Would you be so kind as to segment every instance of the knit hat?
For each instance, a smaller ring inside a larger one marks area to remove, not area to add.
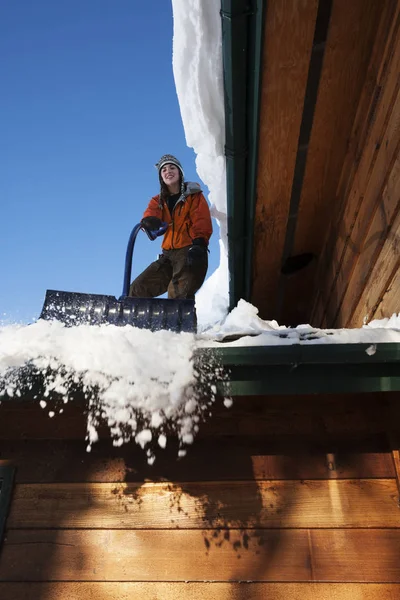
[[[166,165],[167,164],[173,164],[179,169],[182,176],[182,179],[184,179],[184,173],[183,168],[181,164],[177,158],[170,154],[164,154],[160,159],[155,165],[158,171],[160,178],[162,167]]]

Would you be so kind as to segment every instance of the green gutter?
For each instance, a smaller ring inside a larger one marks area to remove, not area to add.
[[[221,347],[217,352],[219,360],[229,371],[229,382],[225,384],[218,383],[220,393],[231,396],[336,393],[366,393],[388,391],[400,391],[400,344],[392,343],[377,344],[375,353],[371,355],[366,352],[371,348],[371,344],[297,344],[281,346],[263,346]]]
[[[241,298],[250,300],[251,288],[254,213],[255,206],[258,148],[261,66],[262,59],[264,18],[266,7],[266,0],[221,0],[223,69],[224,77],[225,109],[227,205],[228,249],[230,307],[231,310]]]

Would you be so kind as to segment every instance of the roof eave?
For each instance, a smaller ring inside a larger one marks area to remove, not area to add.
[[[368,343],[342,344],[296,344],[289,345],[228,347],[222,347],[216,351],[219,360],[229,373],[229,382],[219,384],[219,392],[233,396],[304,394],[331,394],[400,391],[400,343],[380,343],[375,345]]]
[[[231,310],[241,298],[250,300],[251,288],[253,238],[258,150],[262,52],[266,2],[262,0],[254,0],[250,10],[248,0],[221,0],[223,69],[224,77],[225,114],[226,145],[225,149],[227,177],[227,217],[228,239],[228,260],[230,277],[229,290]]]

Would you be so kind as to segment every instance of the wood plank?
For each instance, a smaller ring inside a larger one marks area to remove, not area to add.
[[[335,243],[340,222],[342,221],[351,184],[359,164],[368,135],[375,117],[376,105],[387,73],[388,59],[393,50],[394,38],[394,32],[397,28],[400,5],[396,0],[381,1],[382,12],[373,47],[369,64],[347,148],[347,150],[335,196],[335,200],[332,204],[328,229],[328,233],[325,237],[324,248],[320,255],[317,272],[312,275],[319,281],[319,285],[327,272],[331,269],[336,272],[337,264],[332,265],[332,253]],[[325,315],[326,298],[321,296],[322,291],[319,287],[315,292],[311,315],[309,320],[316,326],[326,326]]]
[[[0,440],[11,439],[27,440],[36,438],[51,439],[85,439],[86,431],[86,425],[85,406],[79,403],[71,402],[65,405],[64,413],[59,414],[57,409],[54,418],[48,417],[48,411],[41,408],[38,401],[11,401],[3,402],[0,406]],[[54,410],[53,405],[47,410]]]
[[[268,454],[268,441],[263,437],[243,437],[197,440],[183,459],[177,461],[177,444],[169,443],[164,452],[158,454],[157,459],[150,469],[143,452],[136,447],[125,445],[119,448],[113,447],[109,440],[102,440],[94,445],[91,452],[87,454],[85,440],[25,440],[0,441],[0,459],[6,459],[16,467],[16,483],[23,483],[104,483],[156,481],[217,481],[237,480],[378,478],[390,478],[395,476],[391,452],[369,453],[356,452],[344,454],[336,452],[334,456],[328,456],[325,452],[288,454],[288,447],[285,454]]]
[[[350,185],[342,183],[344,197],[339,197],[338,202],[342,209],[338,213],[337,220],[333,219],[327,243],[321,256],[319,269],[321,289],[319,303],[324,305],[324,312],[325,316],[324,325],[333,325],[328,321],[334,309],[330,308],[330,313],[326,308],[328,302],[332,300],[333,289],[340,271],[344,252],[347,246],[348,237],[360,207],[360,198],[362,202],[369,181],[372,170],[382,144],[388,121],[392,113],[393,102],[397,95],[398,83],[398,74],[400,66],[400,18],[397,12],[387,45],[387,56],[382,57],[383,61],[376,86],[375,99],[371,108],[371,114],[365,115],[371,125],[366,126],[367,135],[362,146],[362,153],[357,162],[357,171],[351,171],[351,178]],[[387,154],[381,152],[381,158],[385,159]]]
[[[396,584],[345,584],[323,583],[255,583],[245,581],[237,583],[203,582],[195,583],[173,582],[169,583],[135,582],[115,582],[111,583],[93,582],[0,583],[0,598],[6,600],[82,600],[130,600],[138,598],[157,600],[223,600],[293,600],[397,600],[400,596],[400,586]]]
[[[302,114],[318,5],[317,0],[289,0],[285,2],[268,2],[265,29],[259,134],[259,151],[257,189],[257,197],[255,214],[252,303],[258,307],[262,318],[271,318],[275,310],[275,298],[279,280],[296,156]]]
[[[400,313],[400,269],[397,270],[393,278],[390,282],[387,288],[373,313],[371,313],[370,320],[377,319],[381,319],[392,316],[394,314]]]
[[[0,581],[247,581],[291,582],[295,581],[396,583],[400,583],[400,531],[390,529],[350,530],[198,530],[138,531],[104,530],[89,531],[60,530],[10,530],[3,546],[0,573]]]
[[[365,82],[369,61],[380,18],[386,4],[372,0],[354,0],[350,3],[345,0],[335,0],[333,4],[314,118],[300,203],[293,251],[294,255],[309,251],[319,256],[323,243],[327,224],[335,202],[336,190],[360,96]]]
[[[367,78],[368,65],[381,19],[386,16],[387,1],[376,3],[372,0],[357,0],[349,3],[344,0],[337,0],[333,2],[329,29],[311,134],[292,250],[292,256],[310,253],[317,257],[321,255],[327,231],[327,225],[336,214],[337,208],[336,190],[351,135],[352,128],[357,109]],[[283,299],[282,311],[276,317],[279,322],[294,326],[311,320],[312,299],[319,282],[317,276],[317,261],[313,260],[309,266],[289,276],[282,276],[280,283]]]
[[[375,117],[376,105],[386,78],[395,41],[395,32],[398,26],[398,20],[400,12],[400,3],[396,0],[384,0],[380,3],[382,12],[374,43],[368,68],[356,114],[336,194],[336,200],[342,200],[349,195],[349,187],[354,178],[354,174],[358,167],[368,135]],[[335,213],[335,221],[339,220],[343,205],[337,202]]]
[[[132,529],[178,529],[189,528],[193,529],[229,527],[286,528],[356,528],[386,527],[400,528],[399,500],[396,479],[317,481],[313,480],[291,481],[254,481],[181,483],[105,484],[16,484],[11,510],[7,523],[8,529],[41,528]]]
[[[395,276],[400,268],[400,212],[398,212],[389,234],[382,249],[371,273],[368,287],[364,289],[352,318],[352,325],[359,328],[363,323],[369,322],[376,311],[385,293],[390,287]]]
[[[193,531],[122,531],[118,530],[86,531],[63,530],[55,531],[21,531],[13,530],[8,532],[3,548],[0,566],[0,581],[188,581],[211,580],[222,581],[261,580],[306,581],[311,579],[308,536],[306,531],[217,531],[213,530]]]
[[[371,222],[382,202],[382,195],[390,173],[393,167],[393,162],[397,156],[400,142],[400,87],[387,126],[380,135],[379,142],[373,141],[374,147],[380,144],[371,172],[365,187],[363,186],[355,188],[356,195],[353,203],[349,205],[343,220],[342,232],[338,237],[336,247],[334,251],[335,255],[340,262],[340,268],[333,289],[332,299],[327,308],[327,319],[338,327],[345,326],[341,319],[340,310],[344,295],[351,279],[355,266],[366,240]],[[386,197],[386,209],[390,218],[395,214],[397,204],[392,196]],[[396,167],[390,187],[397,186]],[[384,235],[389,233],[386,228]],[[399,41],[399,55],[400,53],[400,39]]]
[[[353,326],[353,313],[364,290],[370,290],[371,284],[369,277],[378,258],[386,239],[392,236],[391,228],[396,216],[400,211],[400,156],[397,156],[381,198],[371,222],[366,237],[356,261],[352,274],[342,300],[337,322],[348,327]],[[393,239],[393,252],[396,253],[396,243]],[[397,251],[400,257],[400,246]],[[379,290],[383,295],[384,290]]]
[[[400,451],[397,449],[393,449],[392,454],[393,462],[395,470],[396,476],[396,481],[397,487],[399,494],[399,498],[400,496]]]
[[[212,417],[202,424],[197,439],[216,438],[223,436],[268,436],[268,441],[290,438],[294,441],[308,442],[311,449],[315,450],[316,443],[325,448],[328,441],[330,445],[328,452],[332,451],[332,443],[343,441],[360,440],[386,431],[388,424],[388,417],[384,409],[391,397],[390,393],[376,394],[342,394],[338,396],[330,394],[299,396],[237,397],[232,408],[227,411],[221,400],[214,405]],[[11,406],[0,405],[0,439],[85,439],[85,422],[84,407],[75,405],[73,418],[67,418],[64,414],[50,419],[38,406],[11,402]],[[108,437],[106,430],[100,430],[100,437]],[[157,454],[161,453],[154,443]],[[397,404],[400,417],[400,403]],[[278,453],[286,453],[285,448]],[[365,447],[358,450],[365,451]]]
[[[400,582],[400,572],[399,558],[400,548],[400,532],[388,529],[386,530],[353,530],[349,533],[331,530],[310,530],[310,538],[312,561],[315,576],[317,580],[373,582]]]

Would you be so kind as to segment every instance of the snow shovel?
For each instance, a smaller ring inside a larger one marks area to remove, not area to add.
[[[133,250],[138,232],[143,229],[150,239],[154,240],[159,236],[164,234],[167,227],[165,222],[157,231],[146,231],[139,222],[132,230],[127,246],[122,296],[117,300],[115,296],[47,290],[43,307],[39,318],[47,320],[57,320],[68,326],[73,326],[83,324],[95,325],[106,324],[121,326],[129,325],[154,331],[165,329],[177,332],[197,332],[197,321],[195,309],[195,301],[190,299],[134,298],[128,296],[131,278]]]

